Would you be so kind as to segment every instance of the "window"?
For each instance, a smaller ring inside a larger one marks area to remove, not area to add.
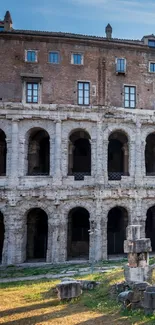
[[[38,85],[39,87],[38,83],[27,82],[26,85],[26,103],[38,103]]]
[[[71,63],[77,65],[83,65],[83,55],[81,54],[77,54],[73,53],[72,56],[72,58]]]
[[[155,47],[155,40],[148,40],[148,46],[151,47]]]
[[[0,31],[4,31],[4,26],[0,26]]]
[[[154,62],[150,62],[149,67],[149,72],[155,72],[155,63]]]
[[[90,86],[89,82],[78,82],[78,105],[89,105],[90,101]]]
[[[49,58],[48,59],[50,63],[57,64],[59,63],[59,53],[57,52],[49,52]]]
[[[37,52],[33,50],[27,50],[26,53],[26,59],[25,57],[26,60],[24,61],[31,62],[37,62]]]
[[[135,108],[136,104],[136,87],[134,86],[124,86],[124,97],[125,101],[124,99],[125,108]]]
[[[126,71],[126,59],[122,58],[117,58],[116,61],[116,72],[119,73],[125,73]]]

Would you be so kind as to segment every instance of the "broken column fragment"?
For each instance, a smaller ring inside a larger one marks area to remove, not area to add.
[[[64,281],[57,285],[58,298],[61,300],[68,299],[70,299],[78,297],[82,294],[81,285],[79,281],[71,280],[73,281],[68,280],[70,281]]]
[[[142,226],[140,225],[131,225],[127,227],[127,240],[124,241],[124,252],[128,254],[128,265],[125,266],[125,278],[127,282],[138,282],[149,281],[150,279],[151,273],[151,269],[149,266],[149,253],[152,249],[151,248],[151,243],[150,239],[146,238],[142,238],[141,234],[142,232],[141,230]]]

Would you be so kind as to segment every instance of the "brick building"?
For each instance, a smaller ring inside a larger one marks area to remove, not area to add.
[[[112,38],[112,28],[108,24],[106,28],[106,37],[98,37],[65,33],[19,30],[13,29],[10,13],[7,12],[3,21],[0,21],[0,176],[0,258],[3,264],[16,264],[34,260],[55,263],[77,258],[101,260],[106,259],[109,255],[122,253],[126,226],[130,224],[142,224],[143,234],[151,238],[153,250],[155,251],[155,89],[155,35],[144,36],[141,40],[124,40]]]

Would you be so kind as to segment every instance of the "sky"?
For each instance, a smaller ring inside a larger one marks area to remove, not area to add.
[[[155,34],[155,0],[21,0],[8,0],[6,1],[1,1],[0,8],[0,19],[3,19],[6,10],[9,10],[11,14],[13,22],[13,27],[16,29],[26,29],[62,32],[66,32],[100,36],[105,36],[105,28],[108,23],[110,23],[113,29],[113,37],[129,39],[141,39],[144,35]]]

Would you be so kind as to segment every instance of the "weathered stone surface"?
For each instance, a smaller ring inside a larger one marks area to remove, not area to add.
[[[138,239],[134,241],[135,240],[125,240],[124,243],[124,252],[127,253],[133,252],[136,253],[148,252],[152,251],[151,247],[151,243],[150,239],[146,238],[142,239]]]
[[[147,287],[145,292],[144,293],[144,310],[146,315],[154,312],[155,310],[155,286],[150,286],[148,287]]]
[[[127,236],[129,240],[135,240],[145,236],[145,226],[147,210],[154,205],[155,189],[155,176],[147,177],[146,172],[146,166],[144,157],[147,135],[154,132],[155,119],[154,108],[154,82],[153,77],[148,70],[149,63],[152,55],[152,49],[144,45],[149,41],[146,37],[144,41],[127,41],[111,39],[92,38],[81,36],[70,36],[58,33],[56,38],[52,33],[27,32],[27,34],[17,31],[13,34],[10,30],[8,38],[8,32],[0,33],[0,63],[1,69],[0,92],[0,129],[4,131],[6,136],[6,175],[0,175],[0,210],[4,216],[5,234],[0,254],[4,265],[24,263],[26,259],[27,235],[27,213],[34,208],[40,208],[47,212],[48,218],[48,232],[46,262],[53,263],[64,263],[67,259],[67,235],[68,215],[70,210],[82,205],[90,213],[90,222],[95,220],[98,233],[89,242],[89,259],[99,261],[107,258],[107,234],[108,214],[110,210],[117,205],[126,209],[127,222],[134,222],[138,228],[129,228]],[[91,148],[91,176],[85,176],[83,181],[75,181],[73,176],[68,176],[69,136],[76,129],[89,132]],[[28,141],[30,134],[30,130],[43,129],[49,134],[50,144],[50,168],[49,175],[27,176],[27,165]],[[108,153],[109,137],[116,129],[126,135],[128,148],[123,148],[124,152],[128,154],[128,175],[121,176],[120,180],[108,180]],[[25,103],[25,85],[24,74],[31,79],[41,75],[39,103]],[[90,105],[86,106],[77,104],[77,84],[79,80],[87,80],[90,84]],[[136,109],[124,109],[124,76],[126,85],[136,85],[138,96],[136,103]],[[122,58],[122,54],[126,58],[127,64],[127,73],[122,77],[117,75],[115,69],[116,58]],[[84,55],[83,65],[78,67],[71,64],[71,54],[76,49]],[[37,49],[38,62],[32,63],[24,62],[25,51],[32,48]],[[53,51],[58,51],[61,57],[59,64],[53,65],[47,62],[48,54],[51,49],[51,43]]]
[[[148,266],[144,267],[146,268],[140,267],[134,267],[130,268],[130,267],[126,265],[124,268],[124,272],[125,278],[128,283],[133,282],[138,282],[136,281],[142,282],[144,281],[151,282],[152,274],[152,268]]]
[[[81,286],[79,282],[75,281],[65,281],[61,283],[56,286],[58,294],[58,298],[61,300],[66,299],[70,299],[78,297],[82,294]]]

